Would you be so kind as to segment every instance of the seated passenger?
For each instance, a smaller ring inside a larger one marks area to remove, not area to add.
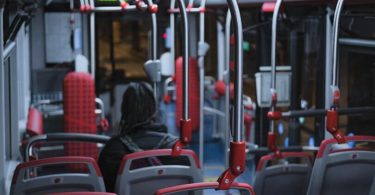
[[[101,152],[98,162],[102,172],[106,187],[108,192],[113,192],[115,186],[118,170],[124,155],[134,152],[144,150],[167,148],[171,148],[177,140],[177,138],[168,134],[166,126],[156,123],[155,120],[157,113],[155,100],[152,89],[147,83],[142,82],[140,83],[131,83],[125,92],[123,96],[121,108],[122,113],[119,132],[107,143]],[[170,164],[171,162],[177,160],[171,158],[160,159],[163,164]]]

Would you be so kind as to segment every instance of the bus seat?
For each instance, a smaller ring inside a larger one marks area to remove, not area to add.
[[[37,108],[31,107],[29,109],[27,121],[26,127],[26,131],[30,136],[41,135],[44,133],[43,120],[43,115]]]
[[[217,187],[218,189],[219,183],[217,182],[204,182],[200,183],[194,183],[175,186],[170,187],[162,189],[156,191],[155,195],[177,195],[175,194],[181,195],[190,194],[188,195],[195,194],[193,195],[208,194],[217,194],[217,192],[223,192],[221,191],[216,191]],[[231,187],[228,191],[232,194],[251,195],[255,195],[253,188],[248,184],[246,183],[233,183]],[[223,194],[225,193],[221,193],[219,194]]]
[[[13,176],[10,194],[25,195],[47,194],[56,192],[83,191],[90,191],[105,192],[105,187],[101,172],[95,160],[89,157],[73,157],[57,157],[31,161],[19,164],[16,168]],[[73,164],[79,164],[87,167],[84,172],[75,172],[68,168],[61,172],[57,172],[50,169],[55,166],[62,167]]]
[[[254,185],[255,193],[261,195],[283,194],[296,195],[305,195],[307,190],[312,167],[312,162],[311,157],[308,153],[302,152],[283,152],[278,156],[274,155],[276,154],[271,154],[263,156],[258,163],[256,172],[255,177]],[[285,161],[280,164],[268,165],[272,161]],[[302,161],[298,163],[292,162],[288,162],[288,159],[295,160],[299,159]]]
[[[60,193],[52,193],[48,195],[117,195],[113,193],[103,192],[62,192]]]
[[[155,150],[150,150],[129,154],[124,156],[121,163],[118,174],[115,187],[115,192],[122,195],[139,194],[152,194],[159,189],[171,186],[196,182],[201,182],[203,179],[202,173],[197,156],[192,150],[182,150],[180,157],[171,157],[172,149],[157,149]],[[154,158],[159,158],[162,163],[161,165],[153,166],[145,166],[141,167],[133,164],[138,163],[141,159]],[[181,163],[178,162],[174,163],[169,163],[163,162],[162,158],[176,158],[176,161],[181,161]]]
[[[70,133],[82,133],[97,134],[96,118],[95,111],[96,106],[95,99],[95,90],[94,81],[91,75],[87,73],[81,72],[72,72],[67,74],[64,80],[63,94],[64,124],[64,131]],[[65,148],[65,156],[88,156],[97,159],[98,157],[98,150],[95,143],[66,143]]]
[[[65,156],[64,145],[67,143],[75,143],[79,142],[86,143],[94,143],[98,151],[111,137],[104,135],[93,134],[81,133],[69,133],[63,132],[65,133],[49,133],[32,137],[28,139],[23,141],[23,152],[25,160],[26,161],[37,159],[49,158],[52,157]],[[50,146],[56,146],[54,147],[48,147]]]
[[[363,195],[374,194],[375,190],[375,153],[374,148],[375,136],[348,136],[344,138],[349,142],[353,142],[357,143],[354,147],[350,147],[346,144],[337,144],[336,139],[327,139],[322,142],[316,158],[312,173],[307,195],[313,195],[317,194],[324,195],[332,194],[349,195],[355,194],[358,195]],[[347,146],[344,149],[343,146]]]
[[[192,131],[196,131],[199,129],[200,113],[199,115],[200,108],[199,110],[200,104],[200,90],[199,73],[199,69],[197,61],[195,58],[189,58],[189,114],[191,121],[191,127]],[[182,100],[183,94],[183,58],[179,57],[176,61],[176,76],[175,74],[176,84],[176,125],[179,130],[180,127],[180,120],[183,115],[183,98]]]

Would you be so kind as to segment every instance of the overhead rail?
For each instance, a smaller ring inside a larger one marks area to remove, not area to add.
[[[325,109],[313,109],[309,110],[298,110],[292,111],[282,112],[282,116],[283,118],[292,117],[313,117],[324,116],[327,114],[327,110]],[[375,114],[375,107],[352,107],[350,108],[342,108],[337,111],[338,113],[338,115],[356,115],[371,114]]]
[[[114,12],[135,11],[148,11],[151,13],[157,13],[158,11],[158,6],[151,1],[147,0],[135,0],[135,4],[129,4],[127,1],[123,0],[119,0],[119,5],[117,6],[95,6],[93,1],[91,0],[80,0],[80,6],[79,11],[84,12]],[[147,1],[147,3],[143,2]],[[76,10],[75,8],[72,10]]]

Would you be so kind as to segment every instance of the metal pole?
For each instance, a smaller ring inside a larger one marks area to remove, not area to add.
[[[234,19],[234,23],[235,43],[235,65],[236,63],[235,72],[235,76],[234,78],[235,82],[234,89],[235,93],[234,110],[234,134],[233,141],[238,142],[243,141],[242,137],[243,111],[243,103],[242,101],[243,87],[243,41],[242,22],[239,8],[236,0],[227,0],[232,17]]]
[[[16,45],[15,41],[12,41],[8,43],[3,49],[3,57],[4,59],[9,57],[9,56],[14,50],[16,46]]]
[[[327,110],[325,109],[314,109],[310,110],[297,110],[285,112],[282,113],[282,117],[312,117],[325,116],[327,112]],[[351,115],[370,114],[374,114],[375,112],[375,107],[353,107],[349,108],[341,108],[338,110],[338,114],[341,115]]]
[[[183,119],[187,120],[188,118],[189,120],[189,106],[188,108],[189,102],[189,54],[188,45],[189,41],[188,36],[188,21],[186,9],[185,5],[183,0],[179,0],[179,7],[181,11],[182,18],[183,24],[183,28],[184,28],[182,32],[183,42],[182,50],[183,56],[183,67],[184,71],[183,78],[183,101],[184,105],[183,110]]]
[[[179,9],[180,7],[183,23],[184,28],[182,32],[182,36],[184,40],[183,43],[182,51],[183,57],[183,106],[183,119],[185,120],[189,119],[189,106],[188,108],[189,102],[189,85],[188,81],[189,75],[189,64],[188,37],[188,21],[186,9],[185,5],[183,0],[179,0]],[[174,23],[174,15],[175,14],[171,13],[171,37],[173,40],[171,39],[171,56],[174,63],[174,52],[175,48],[174,41],[175,30]],[[175,8],[175,0],[171,0],[171,4],[170,8],[173,9]]]
[[[157,20],[156,13],[152,13],[151,15],[152,19],[152,58],[153,60],[157,60]]]
[[[151,14],[152,26],[152,30],[151,47],[152,48],[151,57],[152,61],[156,61],[157,59],[157,18],[156,13],[152,12]],[[156,102],[156,108],[158,108],[158,88],[158,84],[157,82],[153,82],[153,90],[154,96],[157,101]],[[147,0],[149,6],[154,4],[152,0]]]
[[[170,60],[171,58],[170,62],[171,62],[173,67],[175,67],[175,13],[170,13]],[[171,0],[170,10],[175,8],[175,0]]]
[[[192,5],[193,7],[194,1],[195,0],[189,0],[188,5],[190,9],[191,7]]]
[[[90,55],[91,69],[91,73],[94,79],[95,79],[95,63],[96,65],[95,56],[95,22],[95,12],[91,12],[90,15]],[[91,4],[91,6],[94,10],[94,4]],[[89,0],[91,1],[93,0]]]
[[[276,91],[276,47],[277,27],[277,21],[282,0],[277,0],[274,11],[272,21],[272,31],[271,50],[271,93]],[[274,120],[270,120],[270,130],[273,134],[274,130]],[[276,108],[276,103],[272,103],[271,106],[271,112],[274,112]]]
[[[5,123],[5,103],[4,98],[5,92],[4,87],[5,73],[4,66],[3,49],[3,39],[4,35],[3,28],[3,20],[4,6],[2,2],[0,5],[0,57],[1,55],[0,64],[0,141],[0,174],[0,186],[0,192],[1,194],[5,194],[5,175],[2,173],[5,173],[5,142],[6,137],[5,136],[5,130],[6,132]]]
[[[325,109],[329,109],[332,103],[330,100],[330,97],[332,92],[330,89],[330,87],[332,79],[332,65],[331,67],[332,59],[332,42],[333,44],[332,37],[333,30],[332,28],[332,24],[330,18],[333,13],[333,10],[328,7],[327,8],[326,16],[325,19],[326,23],[325,30],[326,28],[325,36],[326,40],[325,51],[325,82]],[[324,131],[324,135],[323,139],[331,138],[332,136],[328,131]],[[326,127],[326,125],[323,126]]]
[[[199,158],[201,162],[202,167],[203,166],[204,154],[204,109],[204,77],[205,73],[204,66],[204,60],[205,54],[200,54],[202,55],[199,55],[198,63],[200,72],[200,101],[200,123],[199,128],[200,126],[199,133]],[[205,13],[202,11],[199,16],[200,23],[199,24],[199,42],[198,47],[199,47],[205,43],[205,35],[204,37],[205,31]],[[200,6],[201,9],[205,8],[205,6],[206,0],[202,0]],[[195,2],[191,1],[190,4],[194,3]]]
[[[91,6],[89,2],[89,0],[83,0],[83,2],[86,10],[87,8],[87,6],[90,5]],[[91,9],[91,8],[90,7],[90,9]]]
[[[331,85],[334,86],[338,86],[338,44],[339,25],[340,21],[340,17],[344,1],[345,0],[338,0],[338,1],[335,12],[333,24],[333,60],[332,65],[333,69],[332,76],[332,81]]]
[[[225,91],[225,95],[224,100],[225,98],[225,113],[226,117],[225,122],[225,145],[225,162],[226,166],[229,166],[229,155],[228,151],[229,145],[229,141],[230,136],[229,132],[231,128],[229,123],[230,117],[230,111],[229,106],[230,102],[230,73],[229,75],[230,67],[230,42],[231,22],[231,14],[229,10],[228,10],[226,18],[225,35],[225,60],[224,77],[224,81],[226,85]]]
[[[119,6],[110,6],[100,7],[96,7],[89,11],[96,12],[117,12],[136,11],[137,9],[138,8],[134,5],[128,5],[125,9]]]

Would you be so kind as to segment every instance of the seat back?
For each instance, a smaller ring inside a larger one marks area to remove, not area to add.
[[[101,172],[95,160],[89,157],[57,157],[38,160],[22,163],[17,166],[13,176],[10,194],[25,195],[47,194],[56,192],[85,191],[90,191],[105,192],[105,187]],[[71,171],[71,169],[67,168],[57,173],[53,169],[53,167],[57,167],[61,168],[73,164],[79,164],[86,167],[85,172],[79,172]]]
[[[264,156],[259,161],[256,172],[255,177],[254,187],[256,194],[263,195],[283,194],[294,195],[305,195],[307,190],[311,171],[312,167],[311,158],[309,154],[302,152],[283,152],[280,157],[276,156],[272,154]],[[278,161],[282,160],[285,162],[283,164],[279,164],[268,166],[268,163],[273,160],[277,160]],[[295,160],[299,159],[303,160],[303,163],[290,163],[286,160],[292,158]]]
[[[189,114],[191,121],[191,127],[192,131],[196,131],[199,129],[200,113],[199,115],[200,107],[200,95],[199,69],[197,61],[195,58],[190,58],[189,61]],[[183,112],[183,69],[184,71],[183,64],[183,58],[179,57],[176,61],[176,76],[175,74],[176,82],[176,125],[179,130],[180,128],[180,119],[182,118]]]
[[[67,74],[64,80],[63,106],[64,112],[64,131],[71,133],[86,133],[97,134],[95,107],[95,90],[94,81],[91,75],[87,73],[81,72],[73,72],[68,74]],[[65,146],[65,154],[68,156],[88,156],[97,159],[98,155],[98,150],[95,144],[91,143],[67,143]]]
[[[327,139],[322,142],[314,165],[307,194],[313,195],[318,194],[323,195],[334,194],[347,195],[351,194],[362,195],[375,194],[375,152],[373,147],[375,140],[375,136],[350,136],[345,138],[347,141],[352,142],[361,143],[361,145],[357,144],[353,147],[350,147],[345,144],[338,145],[336,139]],[[370,147],[364,147],[363,143],[368,143]]]
[[[115,192],[122,195],[139,194],[152,194],[159,189],[171,186],[196,182],[201,182],[203,178],[198,159],[195,153],[190,150],[183,150],[180,156],[173,160],[177,161],[172,163],[163,162],[163,158],[167,157],[171,159],[175,157],[170,157],[171,149],[158,149],[156,150],[150,150],[129,154],[124,157],[120,166],[116,182]],[[139,166],[139,164],[144,165],[144,159],[155,159],[156,157],[161,164],[151,166]]]
[[[37,108],[31,107],[29,109],[27,122],[26,127],[26,131],[30,136],[41,135],[44,133],[43,120],[43,115]]]
[[[92,134],[82,133],[68,133],[51,133],[40,135],[34,136],[28,139],[24,143],[24,156],[26,162],[32,159],[37,159],[48,158],[52,157],[65,156],[64,152],[64,147],[59,147],[64,144],[69,143],[94,143],[98,150],[105,144],[109,141],[111,137],[103,135]]]
[[[103,192],[62,192],[60,193],[52,193],[48,195],[117,195],[113,193]]]
[[[155,195],[190,195],[195,194],[193,195],[204,194],[225,194],[225,192],[223,191],[216,191],[217,187],[218,189],[219,183],[217,182],[203,182],[201,183],[194,183],[175,186],[170,187],[162,189],[156,191]],[[232,194],[249,195],[255,195],[253,188],[248,184],[244,183],[233,183],[231,187],[228,191]]]

